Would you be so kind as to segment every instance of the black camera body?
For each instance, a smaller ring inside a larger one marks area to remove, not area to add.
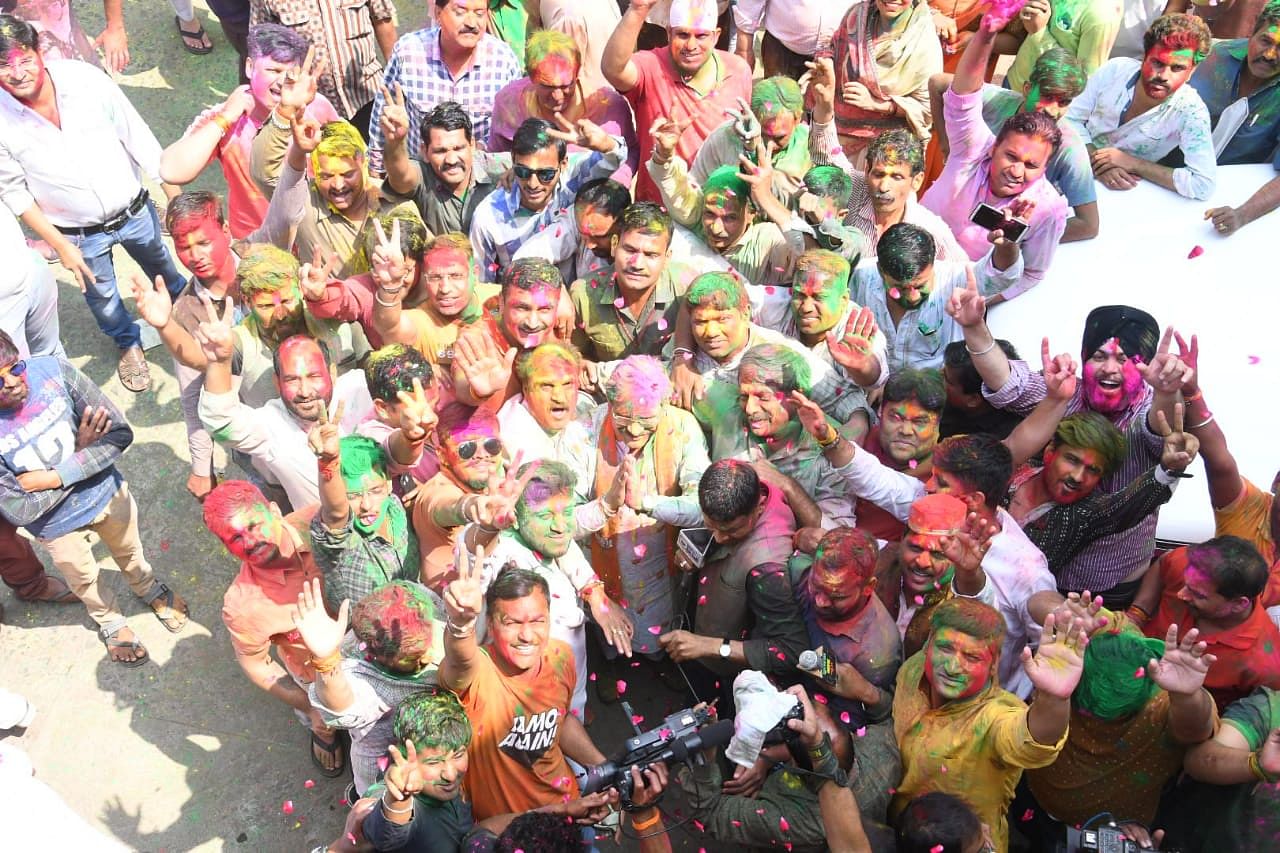
[[[787,723],[791,720],[804,720],[803,707],[798,701],[794,707],[781,717],[778,723],[765,734],[764,745],[772,745],[785,742],[789,743],[798,738],[798,733],[788,727]]]
[[[679,711],[669,716],[659,725],[647,731],[636,730],[636,734],[627,740],[618,756],[601,764],[588,768],[579,788],[584,796],[612,787],[619,791],[621,805],[629,810],[635,807],[632,799],[633,783],[630,771],[633,766],[642,772],[654,764],[690,763],[701,760],[702,749],[728,744],[734,732],[733,722],[729,721],[713,722],[708,709],[690,709]],[[623,702],[623,710],[634,719],[629,703]]]
[[[1117,853],[1138,853],[1139,847],[1118,829],[1112,826],[1101,826],[1093,829],[1083,829],[1067,828],[1066,853]]]

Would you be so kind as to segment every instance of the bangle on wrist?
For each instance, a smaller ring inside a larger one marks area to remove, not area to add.
[[[220,129],[221,134],[225,135],[230,129],[233,122],[220,113],[215,113],[210,121]]]
[[[381,295],[382,289],[378,288],[374,294],[375,300],[378,305],[389,308],[399,307],[400,303],[396,301],[387,301],[382,299]],[[398,289],[390,292],[395,293],[399,293]]]
[[[1208,412],[1206,418],[1199,423],[1190,425],[1186,429],[1192,430],[1201,428],[1206,426],[1213,422],[1215,418],[1212,412]]]
[[[413,812],[413,800],[411,796],[405,800],[388,802],[389,790],[384,792],[381,803],[384,810],[392,814],[401,815]],[[393,808],[392,803],[403,803],[407,801],[408,807],[401,809]]]
[[[634,814],[631,821],[632,829],[639,832],[647,830],[655,826],[661,821],[662,817],[661,813],[655,806],[645,807],[653,810],[653,816],[645,820],[641,821],[636,820]]]
[[[337,669],[340,665],[342,658],[340,650],[335,649],[332,653],[322,658],[311,658],[309,662],[315,672],[319,674],[325,674],[330,673]]]
[[[456,625],[448,616],[446,619],[446,626],[452,636],[457,639],[464,639],[475,634],[475,620],[466,625]]]
[[[996,347],[996,343],[994,337],[992,337],[991,343],[985,348],[979,351],[974,351],[968,347],[967,342],[965,345],[965,349],[972,357],[980,356],[990,352]]]
[[[1250,752],[1248,760],[1248,768],[1258,781],[1266,783],[1275,783],[1280,782],[1280,774],[1268,774],[1265,769],[1261,767],[1258,750]]]
[[[826,433],[821,437],[814,437],[820,448],[826,449],[832,446],[838,442],[841,436],[838,430],[831,427],[830,424],[825,424],[826,428]]]
[[[1131,604],[1125,611],[1125,615],[1127,616],[1140,626],[1145,625],[1151,618],[1151,614],[1141,607],[1135,604]]]

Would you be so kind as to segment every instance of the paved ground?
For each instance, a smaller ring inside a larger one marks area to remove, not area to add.
[[[152,662],[135,670],[110,664],[82,606],[25,605],[0,586],[6,614],[0,632],[0,685],[23,693],[40,709],[35,722],[17,742],[29,753],[39,776],[91,823],[130,847],[143,851],[217,850],[300,851],[336,838],[343,823],[342,782],[321,777],[308,760],[306,733],[286,708],[249,684],[235,664],[220,616],[221,597],[238,566],[202,525],[198,506],[186,493],[187,462],[185,436],[169,359],[161,348],[150,352],[153,389],[136,396],[124,390],[115,377],[116,352],[95,326],[77,290],[60,267],[55,267],[60,279],[62,336],[70,358],[125,411],[136,438],[120,465],[140,505],[144,544],[158,575],[183,593],[192,606],[192,620],[181,634],[171,635],[129,591],[99,546],[130,623],[150,651]],[[200,58],[181,51],[165,0],[129,0],[125,6],[133,62],[120,83],[164,145],[174,140],[202,107],[220,102],[235,84],[235,57],[202,5],[199,12],[216,44],[215,53]],[[630,733],[617,706],[600,710],[591,733],[608,754]],[[636,711],[654,722],[681,700],[649,685],[635,685]],[[101,9],[78,3],[88,32],[101,30]],[[221,173],[211,168],[195,186],[222,190]],[[420,6],[401,21],[402,32],[419,23],[424,13]],[[703,847],[678,831],[672,835],[679,849]],[[116,261],[121,272],[134,268],[122,252]],[[293,801],[292,815],[281,812],[285,800]]]

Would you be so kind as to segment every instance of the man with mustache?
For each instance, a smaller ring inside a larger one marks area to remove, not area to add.
[[[304,63],[308,48],[307,38],[288,28],[275,23],[262,23],[249,29],[245,71],[249,83],[235,89],[221,105],[209,108],[196,117],[181,138],[167,147],[161,157],[161,175],[166,182],[179,186],[191,183],[215,159],[219,162],[227,187],[230,232],[235,239],[246,239],[265,220],[269,194],[252,180],[250,165],[253,140],[281,103],[284,90],[298,85],[287,77],[291,69]],[[304,113],[323,124],[340,118],[332,104],[318,93]],[[281,120],[288,121],[291,115],[280,115]]]
[[[1065,117],[1089,147],[1095,177],[1111,190],[1128,190],[1144,179],[1189,198],[1206,199],[1212,194],[1216,179],[1216,162],[1208,110],[1195,88],[1185,86],[1199,62],[1208,54],[1212,42],[1209,30],[1202,19],[1181,13],[1159,17],[1145,33],[1143,62],[1123,57],[1111,59],[1091,76],[1082,94],[1073,101]],[[1185,165],[1173,168],[1158,162],[1175,149],[1181,150]]]
[[[310,508],[284,516],[250,482],[232,479],[214,487],[203,503],[204,524],[241,563],[238,573],[224,594],[222,614],[238,666],[253,684],[292,708],[310,726],[312,760],[326,776],[336,776],[345,768],[345,750],[309,700],[306,687],[316,676],[307,647],[296,632],[291,618],[295,599],[311,581],[319,582],[320,573],[315,564],[306,530],[314,510]]]
[[[1220,166],[1238,163],[1269,162],[1280,138],[1280,58],[1280,4],[1271,2],[1258,15],[1251,37],[1217,43],[1192,75],[1190,82],[1204,101],[1214,125],[1215,148]],[[1280,206],[1280,179],[1273,178],[1239,207],[1219,207],[1208,210],[1204,218],[1212,220],[1217,231],[1226,236]],[[1280,155],[1272,163],[1280,171]]]
[[[637,52],[637,44],[647,16],[659,0],[632,0],[606,46],[601,61],[603,74],[612,86],[626,97],[635,111],[641,163],[649,162],[655,144],[652,129],[659,119],[668,118],[681,124],[676,151],[685,164],[693,162],[703,141],[724,121],[724,110],[736,107],[739,99],[746,101],[751,97],[752,71],[741,58],[715,47],[719,35],[717,3],[706,0],[672,0],[667,27],[669,45]],[[637,201],[661,201],[658,187],[647,170],[640,170],[635,195]]]
[[[1067,403],[1066,414],[1089,410],[1101,414],[1125,434],[1126,448],[1122,463],[1099,485],[1106,493],[1120,490],[1159,462],[1163,445],[1156,414],[1163,413],[1167,423],[1173,423],[1173,410],[1181,384],[1195,374],[1191,367],[1169,352],[1172,329],[1161,340],[1157,323],[1148,313],[1125,305],[1095,307],[1086,320],[1081,349],[1082,377]],[[1130,603],[1154,551],[1154,531],[1157,518],[1155,513],[1128,530],[1100,538],[1076,556],[1056,577],[1059,588],[1096,591],[1113,604]],[[965,344],[984,383],[983,394],[993,406],[1027,414],[1047,396],[1044,376],[1033,373],[1025,361],[1008,359],[995,343],[983,318],[984,300],[972,290],[958,292],[947,311],[964,330]]]

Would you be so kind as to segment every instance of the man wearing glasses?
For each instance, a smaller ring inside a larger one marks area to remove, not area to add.
[[[481,276],[490,280],[510,264],[515,250],[539,230],[547,226],[560,211],[572,205],[578,189],[587,181],[611,177],[628,155],[623,138],[611,136],[586,118],[571,124],[561,116],[556,116],[559,129],[543,119],[528,119],[517,129],[512,146],[514,180],[511,189],[493,191],[476,210],[471,225],[470,236],[481,265]],[[593,152],[569,165],[565,157],[569,143]]]

